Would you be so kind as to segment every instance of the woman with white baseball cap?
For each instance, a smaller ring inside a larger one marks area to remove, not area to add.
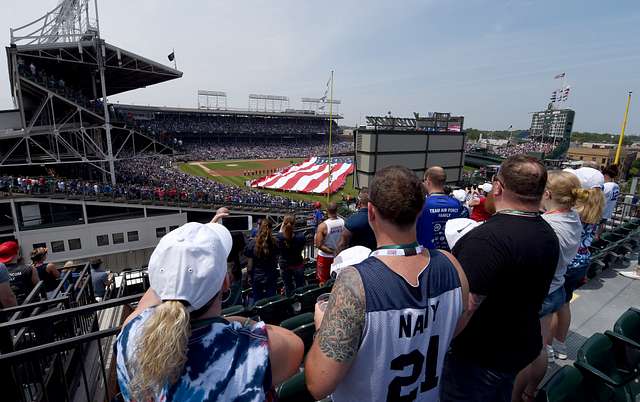
[[[210,224],[188,223],[172,231],[162,238],[150,258],[149,265],[150,290],[143,296],[134,312],[127,318],[117,339],[117,377],[125,401],[182,401],[187,400],[210,401],[244,400],[259,401],[269,400],[276,386],[297,372],[303,356],[303,344],[300,338],[288,330],[239,317],[221,318],[221,296],[229,287],[226,261],[232,246],[232,238],[228,230],[216,222],[227,214],[219,211]]]

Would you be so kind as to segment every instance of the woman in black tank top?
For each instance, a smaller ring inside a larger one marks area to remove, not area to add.
[[[47,263],[46,260],[48,249],[44,247],[39,248],[35,249],[31,252],[32,265],[37,270],[40,281],[41,279],[44,283],[45,291],[48,293],[54,291],[58,284],[59,272],[55,265]],[[50,297],[53,295],[47,295]]]

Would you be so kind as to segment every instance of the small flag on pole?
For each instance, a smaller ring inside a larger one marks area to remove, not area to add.
[[[168,60],[170,61],[174,61],[175,57],[175,53],[173,50],[168,56]]]
[[[558,79],[563,78],[565,77],[565,73],[564,72],[560,74],[559,74],[554,77],[554,79]]]
[[[567,101],[570,91],[570,86],[567,86],[564,90],[564,92],[562,96],[562,100],[565,101]]]
[[[550,99],[552,103],[553,102],[556,102],[557,98],[556,93],[557,95],[557,91],[553,91]]]

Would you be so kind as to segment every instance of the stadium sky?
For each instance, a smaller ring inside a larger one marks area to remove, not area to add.
[[[227,91],[231,107],[247,107],[249,92],[290,96],[292,107],[300,107],[300,97],[322,97],[330,69],[335,69],[335,97],[343,101],[344,124],[355,124],[369,114],[411,116],[413,112],[443,111],[465,115],[465,126],[483,129],[529,128],[531,112],[545,108],[555,84],[554,75],[565,71],[572,90],[567,106],[576,109],[575,131],[619,132],[628,90],[635,90],[628,129],[629,134],[640,134],[640,5],[637,0],[491,0],[311,1],[289,0],[255,1],[99,0],[101,34],[108,42],[169,65],[166,57],[174,47],[179,69],[185,73],[182,79],[110,98],[113,102],[195,107],[197,89]],[[56,0],[4,2],[0,18],[4,46],[9,44],[9,29],[36,19],[55,6]],[[0,109],[12,107],[6,68],[0,68]]]

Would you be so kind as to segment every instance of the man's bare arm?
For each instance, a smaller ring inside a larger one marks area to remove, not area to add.
[[[320,399],[333,392],[348,371],[359,349],[365,318],[365,296],[364,289],[360,275],[354,267],[348,267],[340,273],[336,281],[318,332],[305,363],[306,386],[315,398]]]
[[[336,251],[336,255],[347,248],[348,248],[349,245],[351,240],[352,234],[349,230],[345,227],[342,232],[340,239],[339,239]]]
[[[17,301],[15,295],[12,290],[8,282],[0,283],[0,308],[5,308],[12,307],[17,305]]]
[[[316,248],[326,253],[331,254],[335,251],[334,250],[324,245],[325,240],[326,236],[327,227],[324,222],[318,226],[314,240]]]
[[[457,272],[461,286],[462,300],[462,304],[463,310],[458,322],[454,335],[454,337],[458,335],[465,328],[473,314],[481,302],[481,299],[476,305],[474,304],[479,296],[475,295],[476,299],[472,299],[472,294],[470,294],[468,281],[465,273],[457,259],[449,252],[442,250],[440,250],[451,262],[454,266]]]

